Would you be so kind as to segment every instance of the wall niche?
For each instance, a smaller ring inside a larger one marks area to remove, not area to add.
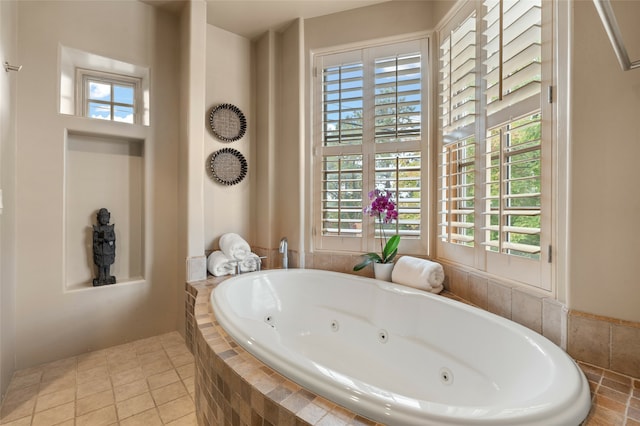
[[[96,223],[96,214],[101,207],[107,208],[111,214],[111,224],[115,224],[116,240],[116,259],[109,272],[117,278],[116,285],[144,280],[144,141],[111,136],[82,134],[69,131],[66,139],[65,180],[65,212],[64,217],[65,231],[65,289],[70,291],[93,288],[92,280],[96,275],[96,268],[93,262],[92,225]]]

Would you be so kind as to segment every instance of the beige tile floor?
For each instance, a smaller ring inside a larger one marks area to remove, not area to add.
[[[142,425],[146,426],[165,425],[177,426],[196,425],[194,398],[194,360],[178,331],[122,345],[69,358],[16,372],[9,385],[8,391],[0,409],[0,426],[83,426],[119,425],[123,426]]]
[[[588,417],[582,425],[586,426],[640,426],[640,379],[629,377],[595,366],[579,362],[580,366],[589,382],[592,396],[592,407]]]
[[[197,425],[194,404],[194,361],[179,332],[173,332],[15,372],[0,410],[0,426],[61,426],[142,425],[146,426],[165,425],[178,426]],[[586,364],[579,363],[590,383],[594,405],[584,425],[592,426],[640,426],[640,381]]]

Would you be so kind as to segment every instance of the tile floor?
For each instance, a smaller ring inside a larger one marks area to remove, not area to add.
[[[578,362],[589,382],[592,396],[592,409],[583,425],[588,426],[640,426],[640,380],[584,363]]]
[[[177,426],[196,425],[194,398],[194,360],[179,332],[165,334],[19,371],[15,372],[0,410],[0,426],[61,426],[142,425],[146,426],[165,425]]]
[[[0,426],[61,426],[142,425],[146,426],[165,425],[178,426],[197,425],[194,404],[194,360],[179,333],[173,332],[15,372],[0,410]],[[594,404],[584,426],[614,425],[640,426],[640,379],[635,379],[583,363],[579,363],[590,383]]]

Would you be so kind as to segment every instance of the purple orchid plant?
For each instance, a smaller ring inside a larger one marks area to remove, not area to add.
[[[383,224],[389,223],[398,219],[398,212],[390,191],[386,190],[375,189],[374,191],[369,192],[369,199],[372,200],[371,205],[365,208],[363,211],[371,216],[376,217],[383,237],[380,242],[381,246],[381,256],[376,253],[367,253],[362,256],[362,261],[353,267],[353,271],[359,271],[371,263],[392,263],[397,254],[400,236],[396,234],[387,241],[384,231]]]

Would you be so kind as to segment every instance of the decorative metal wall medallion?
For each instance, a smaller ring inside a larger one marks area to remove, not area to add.
[[[247,127],[246,118],[240,109],[234,105],[225,103],[212,108],[210,113],[209,120],[212,131],[216,137],[225,142],[231,142],[239,140],[244,136]]]
[[[248,168],[246,158],[238,151],[231,148],[223,148],[211,154],[210,163],[210,168],[213,178],[222,184],[227,185],[234,185],[242,181],[246,176]]]

